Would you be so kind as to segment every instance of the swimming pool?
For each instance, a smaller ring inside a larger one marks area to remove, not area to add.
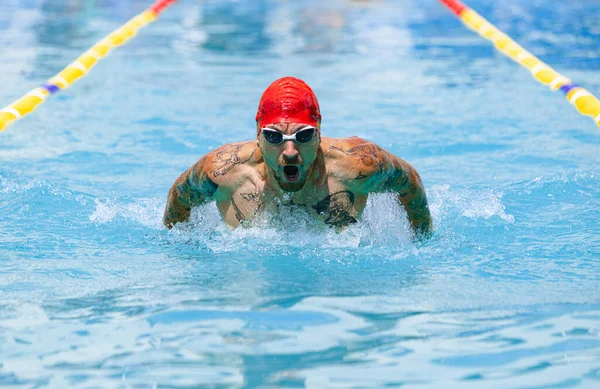
[[[125,46],[115,51],[87,76],[0,135],[0,387],[246,387],[338,387],[499,388],[598,387],[600,378],[600,132],[588,118],[578,115],[559,93],[552,93],[462,25],[436,1],[304,1],[180,1]],[[411,243],[402,213],[386,195],[371,198],[362,221],[340,234],[320,229],[300,212],[279,215],[270,224],[228,232],[213,205],[196,210],[192,224],[167,231],[160,222],[167,192],[176,177],[204,153],[224,143],[254,137],[254,114],[260,94],[271,81],[286,74],[303,78],[313,87],[321,103],[324,135],[337,137],[356,135],[372,140],[416,166],[429,195],[436,233],[428,242]],[[0,66],[0,105],[7,104],[55,74],[95,42],[149,5],[149,1],[74,1],[10,0],[0,3],[0,44],[5,48]],[[600,93],[600,3],[585,1],[508,1],[472,0],[468,4],[554,68],[595,93]]]

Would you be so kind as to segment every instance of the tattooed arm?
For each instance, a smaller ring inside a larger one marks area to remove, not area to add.
[[[391,160],[391,165],[384,184],[384,189],[398,193],[398,198],[406,211],[410,223],[416,234],[427,236],[432,232],[432,222],[425,190],[418,173],[409,163],[388,153]]]
[[[406,211],[411,226],[417,235],[428,235],[432,232],[431,218],[423,184],[416,170],[407,162],[395,156],[373,143],[357,137],[352,137],[335,140],[325,140],[330,142],[328,149],[328,159],[335,161],[332,165],[342,169],[340,176],[345,177],[348,187],[358,193],[367,194],[373,192],[394,192],[398,194],[398,199]]]
[[[418,173],[410,164],[386,151],[373,143],[357,137],[337,141],[329,146],[330,158],[338,158],[338,166],[343,167],[344,173],[350,180],[349,187],[360,193],[379,192],[394,192],[398,194],[398,198],[407,213],[409,221],[414,231],[418,234],[428,235],[432,229],[431,217],[424,188]],[[339,156],[345,156],[350,158],[339,160]]]
[[[218,187],[209,177],[204,168],[206,157],[203,157],[194,165],[177,178],[175,182],[169,190],[167,203],[163,219],[164,225],[170,229],[175,224],[179,222],[188,221],[192,206],[203,204],[208,199],[214,196]]]

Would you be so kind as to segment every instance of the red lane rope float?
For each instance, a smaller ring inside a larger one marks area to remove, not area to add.
[[[96,63],[107,55],[112,49],[122,45],[135,36],[138,30],[157,19],[160,13],[177,1],[175,0],[157,0],[150,8],[134,17],[122,26],[105,37],[56,75],[51,78],[44,84],[30,91],[19,99],[0,110],[0,132],[15,121],[32,112],[51,95],[69,87],[73,83],[87,74]]]
[[[159,14],[165,9],[174,3],[177,0],[161,0],[163,1],[158,1],[149,8],[149,10],[153,11],[154,13],[158,15]]]
[[[458,1],[450,0],[440,0],[443,4],[447,6],[450,10],[458,16],[467,8],[465,5]]]
[[[525,68],[529,70],[533,77],[541,83],[548,86],[553,90],[561,90],[565,95],[568,101],[582,114],[591,117],[600,127],[600,102],[594,95],[584,88],[575,84],[569,79],[560,74],[523,48],[484,18],[460,1],[456,0],[439,0],[449,9],[468,27],[484,38],[492,42],[498,50]]]

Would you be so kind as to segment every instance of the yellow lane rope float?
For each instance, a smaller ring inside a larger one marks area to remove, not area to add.
[[[135,36],[138,30],[156,19],[161,12],[177,0],[157,0],[150,8],[134,17],[125,24],[102,39],[91,48],[44,84],[30,91],[22,97],[11,104],[0,110],[0,132],[10,124],[33,111],[51,95],[67,88],[80,78],[87,74],[96,63],[107,55],[112,49],[122,45]]]
[[[548,86],[553,90],[561,90],[565,95],[568,101],[573,104],[581,114],[589,116],[600,126],[600,102],[594,95],[584,88],[576,84],[556,71],[520,46],[509,37],[473,10],[458,0],[439,0],[445,5],[468,27],[484,38],[492,42],[498,50],[522,66],[529,70],[535,79]]]

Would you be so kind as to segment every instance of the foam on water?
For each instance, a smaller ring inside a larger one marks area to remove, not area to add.
[[[94,200],[95,206],[93,213],[89,216],[89,220],[96,223],[103,224],[115,222],[121,220],[127,223],[131,223],[154,229],[159,229],[163,226],[162,221],[162,211],[164,208],[163,200],[155,198],[146,198],[132,201],[134,202],[120,204],[116,203],[114,199],[107,199],[103,200],[97,199]]]
[[[173,244],[184,243],[192,244],[207,248],[214,252],[224,252],[251,249],[262,251],[289,247],[318,248],[401,247],[412,246],[412,234],[407,221],[406,214],[394,196],[390,194],[374,194],[369,197],[361,220],[339,233],[315,218],[302,207],[284,207],[276,214],[262,214],[249,226],[231,230],[225,226],[214,203],[210,203],[194,208],[189,222],[179,224],[167,235]],[[501,201],[501,196],[495,195],[489,190],[480,191],[472,190],[452,190],[449,185],[431,187],[430,193],[430,205],[435,229],[446,229],[445,224],[461,216],[472,219],[497,217],[509,223],[514,223],[514,216],[505,213],[505,207]],[[95,198],[95,208],[89,218],[93,223],[105,224],[120,221],[153,229],[164,230],[162,219],[165,204],[163,199],[148,198],[119,203],[113,199],[100,200]]]

